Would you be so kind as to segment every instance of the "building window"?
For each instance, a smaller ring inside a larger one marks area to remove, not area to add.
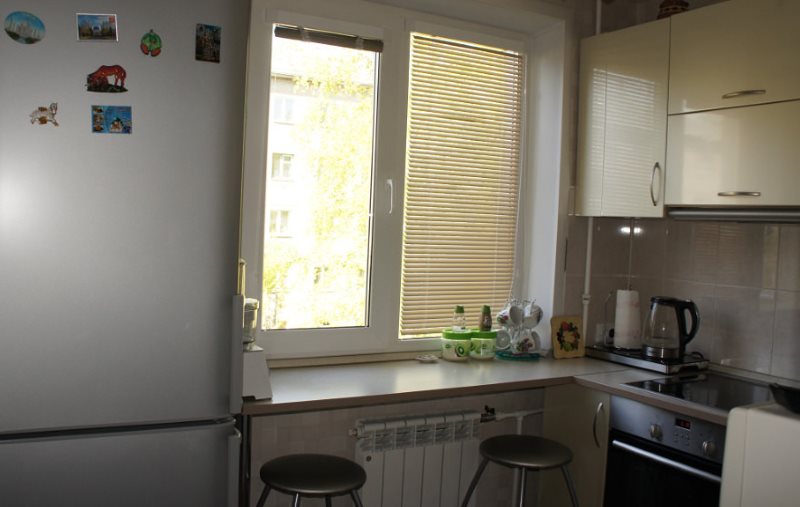
[[[277,123],[286,123],[290,124],[295,122],[295,99],[294,97],[279,95],[274,95],[272,101],[273,121]]]
[[[292,178],[292,167],[294,155],[286,153],[274,153],[272,157],[272,168],[271,175],[273,179],[280,179],[287,180]]]
[[[288,237],[291,235],[290,222],[290,211],[286,210],[272,210],[270,213],[270,221],[269,230],[271,236],[280,237]]]

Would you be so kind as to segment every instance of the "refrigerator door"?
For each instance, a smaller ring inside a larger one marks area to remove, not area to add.
[[[181,506],[204,507],[235,507],[237,502],[238,461],[240,437],[231,420],[222,424],[154,430],[0,441],[0,505],[7,507],[40,507],[44,506],[83,507],[170,507]]]
[[[0,434],[224,418],[231,414],[231,296],[236,290],[238,228],[248,0],[107,1],[102,5],[119,20],[119,42],[77,42],[76,12],[86,12],[86,3],[76,0],[34,2],[30,7],[46,26],[46,36],[38,43],[25,46],[2,34],[0,61],[9,70],[0,73],[0,383]],[[93,105],[131,106],[133,125],[131,134],[92,133]],[[87,76],[101,65],[121,65],[127,72],[126,93],[94,93],[86,91]],[[197,22],[223,27],[221,62],[195,61],[195,35]],[[152,27],[169,43],[157,59],[141,54],[139,40]],[[31,111],[56,102],[58,126],[30,122]]]

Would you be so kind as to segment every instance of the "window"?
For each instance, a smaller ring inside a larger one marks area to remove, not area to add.
[[[402,270],[400,337],[433,336],[449,324],[453,307],[461,304],[473,312],[467,322],[477,322],[481,306],[487,304],[498,310],[511,295],[514,261],[519,181],[523,60],[520,53],[414,32],[411,36],[411,57]]]
[[[275,95],[273,98],[273,110],[274,112],[273,121],[279,123],[294,123],[295,119],[295,98],[281,95]]]
[[[286,237],[290,236],[290,211],[286,210],[272,210],[270,213],[270,224],[269,228],[271,236],[282,237]]]
[[[273,179],[292,179],[292,164],[294,157],[294,155],[286,153],[274,153],[272,159],[272,170],[271,174]]]
[[[304,183],[267,192],[267,202],[291,203],[293,209],[306,210],[292,231],[292,241],[271,239],[289,236],[289,211],[272,211],[270,215],[270,235],[265,243],[263,300],[272,302],[272,320],[263,322],[266,329],[304,329],[367,326],[368,290],[371,238],[371,193],[373,174],[373,142],[379,41],[373,41],[373,50],[341,46],[349,37],[305,27],[275,24],[272,42],[271,88],[282,93],[274,102],[276,110],[268,139],[268,149],[273,152],[272,178],[288,178],[294,162],[293,156],[283,152],[287,147],[302,155]],[[286,121],[291,112],[299,110],[291,127],[274,125]]]
[[[310,0],[307,12],[289,12],[278,0],[253,0],[255,6],[277,7],[254,15],[254,26],[263,26],[264,33],[251,32],[243,194],[242,253],[248,264],[247,295],[263,301],[258,340],[272,358],[335,355],[438,348],[437,334],[449,324],[455,304],[464,304],[476,325],[482,304],[490,304],[497,311],[510,295],[515,260],[521,153],[524,59],[520,38],[495,29],[455,21],[456,28],[419,21],[409,11],[358,0],[336,0],[336,7]],[[334,13],[339,19],[325,19],[323,12]]]

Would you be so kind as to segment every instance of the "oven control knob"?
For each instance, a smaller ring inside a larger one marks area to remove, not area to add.
[[[716,450],[716,447],[713,441],[709,440],[702,442],[702,448],[703,454],[707,457],[711,457],[715,454]]]
[[[663,435],[662,429],[660,425],[658,424],[651,424],[649,429],[649,433],[652,438],[657,440],[661,440]]]

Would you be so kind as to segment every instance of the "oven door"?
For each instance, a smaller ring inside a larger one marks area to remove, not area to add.
[[[719,505],[721,476],[721,465],[683,453],[674,450],[617,430],[612,429],[609,434],[609,442],[604,507],[642,506],[657,507],[710,507]]]

